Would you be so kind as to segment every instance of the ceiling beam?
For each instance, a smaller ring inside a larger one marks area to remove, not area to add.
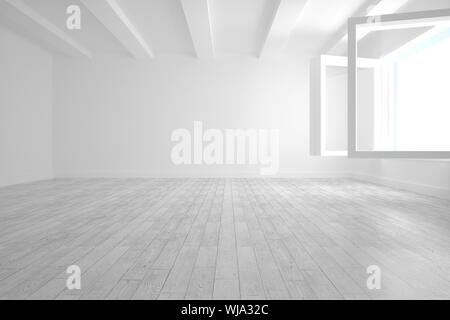
[[[113,35],[128,51],[135,59],[154,58],[154,54],[150,47],[127,16],[116,0],[81,0],[82,2],[92,13]]]
[[[40,27],[44,29],[67,45],[70,49],[69,51],[75,50],[77,53],[89,58],[92,58],[92,53],[88,49],[78,42],[76,41],[65,32],[35,10],[26,4],[21,0],[4,0],[4,2],[11,6],[25,16],[31,21],[36,24]]]
[[[409,0],[368,0],[351,16],[374,16],[386,14],[391,14],[397,12],[402,6],[406,4]],[[321,53],[328,53],[337,47],[343,47],[347,41],[347,23],[345,23],[326,45],[322,48]],[[368,33],[360,33],[358,36],[358,40],[362,39]]]
[[[208,0],[181,0],[181,2],[185,17],[187,22],[194,47],[198,58],[213,59],[215,55],[211,21],[211,17],[209,9],[209,4]]]
[[[308,0],[279,0],[279,3],[261,47],[259,54],[260,58],[267,54],[277,53],[283,48],[296,24]]]

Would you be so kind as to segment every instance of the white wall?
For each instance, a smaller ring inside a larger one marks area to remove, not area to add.
[[[442,195],[450,189],[449,174],[449,163],[434,161],[394,160],[351,160],[344,158],[309,157],[309,60],[305,58],[269,60],[260,61],[250,57],[241,56],[212,61],[204,61],[186,57],[162,57],[150,62],[140,62],[129,59],[109,58],[87,61],[56,58],[54,64],[54,115],[55,173],[57,177],[77,177],[226,176],[259,175],[259,166],[208,166],[202,165],[174,166],[169,157],[174,143],[169,140],[173,129],[186,128],[192,131],[193,121],[201,120],[207,128],[271,128],[280,129],[280,176],[353,176],[431,194]]]
[[[184,127],[192,130],[193,120],[202,120],[207,128],[280,128],[280,176],[339,176],[352,174],[357,177],[445,197],[450,195],[450,162],[418,160],[350,160],[343,158],[322,158],[309,156],[309,96],[308,59],[299,57],[260,61],[251,57],[239,56],[210,61],[204,61],[182,56],[162,57],[150,62],[140,62],[129,59],[103,58],[93,61],[55,58],[53,65],[51,56],[22,39],[0,28],[0,153],[0,186],[36,180],[52,178],[52,135],[54,145],[53,152],[54,168],[57,177],[127,176],[195,176],[258,175],[258,166],[174,166],[170,159],[171,148],[170,133],[177,128]],[[52,74],[54,112],[52,121]]]
[[[109,58],[87,61],[56,59],[54,67],[55,169],[56,177],[91,176],[217,176],[259,174],[259,166],[206,166],[202,165],[178,166],[172,165],[170,153],[173,144],[170,139],[173,129],[187,128],[192,131],[193,121],[201,120],[207,128],[230,129],[243,128],[280,129],[280,175],[316,176],[342,174],[350,170],[347,159],[326,159],[309,156],[309,60],[305,58],[284,58],[260,61],[251,57],[239,56],[207,61],[186,57],[159,57],[151,62],[140,62],[129,59]]]
[[[18,36],[0,27],[0,186],[2,186],[38,180],[53,178],[52,163],[52,59],[51,55],[34,46]]]

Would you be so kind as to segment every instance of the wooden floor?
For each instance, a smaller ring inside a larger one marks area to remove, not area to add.
[[[450,202],[351,180],[291,179],[76,179],[47,181],[9,187],[0,189],[0,298],[5,299],[428,299],[450,299]],[[82,270],[81,290],[67,290],[66,285],[66,267],[77,264]],[[366,268],[375,264],[381,269],[381,290],[368,290]]]

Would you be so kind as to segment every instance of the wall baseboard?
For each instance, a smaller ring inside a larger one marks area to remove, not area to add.
[[[206,173],[201,174],[195,173],[187,173],[183,174],[171,173],[150,173],[128,172],[91,172],[88,173],[57,174],[55,178],[58,179],[79,178],[83,179],[100,178],[118,178],[116,179],[125,178],[161,179],[168,178],[199,178],[197,179],[206,178],[290,178],[307,179],[347,178],[351,177],[348,173],[336,172],[281,172],[275,175],[265,176],[255,173],[248,172],[246,173],[224,173],[220,174]]]
[[[57,175],[56,179],[79,178],[83,179],[102,178],[189,178],[272,178],[315,179],[349,178],[357,180],[386,186],[420,194],[427,195],[443,199],[450,200],[450,189],[440,188],[432,186],[413,183],[391,179],[384,177],[379,177],[356,173],[324,172],[283,172],[273,176],[262,176],[256,173],[236,174],[205,174],[201,175],[195,174],[155,174],[129,173],[98,172],[87,174],[75,174]]]
[[[53,177],[44,177],[42,178],[38,178],[30,180],[23,180],[16,182],[6,184],[0,184],[0,188],[16,187],[22,185],[38,183],[46,182],[51,181],[57,179]]]
[[[384,177],[378,177],[369,175],[354,173],[349,176],[356,180],[364,181],[399,189],[416,193],[435,197],[443,199],[450,200],[450,189],[440,188],[432,186],[419,184],[408,182],[391,179]]]

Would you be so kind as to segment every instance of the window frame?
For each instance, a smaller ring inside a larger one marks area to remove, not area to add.
[[[450,9],[414,12],[395,14],[383,15],[375,17],[353,17],[348,20],[348,100],[348,156],[351,158],[398,158],[421,159],[450,159],[450,151],[358,151],[357,148],[357,83],[357,58],[357,44],[358,42],[356,29],[360,25],[374,25],[382,23],[407,22],[418,20],[448,17],[450,21]]]
[[[327,67],[343,67],[348,69],[348,59],[346,56],[326,55],[321,55],[311,61],[311,74],[310,78],[311,85],[310,108],[310,115],[311,155],[327,157],[348,157],[348,150],[328,150],[326,141],[327,133]],[[358,59],[358,69],[368,69],[376,67],[377,60],[373,59]]]

